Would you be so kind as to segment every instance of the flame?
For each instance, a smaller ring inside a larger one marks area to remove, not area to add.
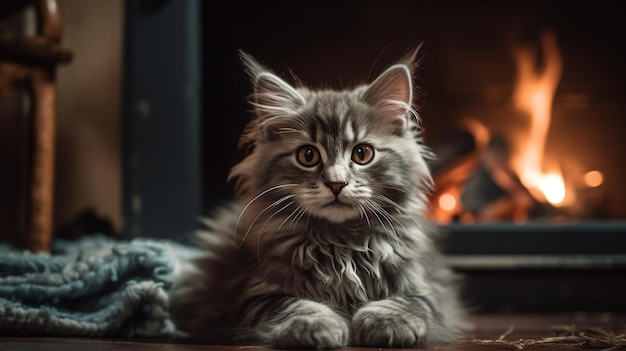
[[[518,75],[518,79],[513,95],[515,106],[530,117],[530,130],[528,136],[523,145],[518,145],[518,153],[514,156],[512,164],[522,182],[537,199],[544,199],[556,206],[561,205],[566,197],[565,183],[560,168],[555,166],[550,172],[544,171],[544,162],[543,158],[545,145],[550,123],[554,95],[562,73],[562,62],[554,34],[546,31],[541,38],[542,60],[538,62],[536,52],[530,47],[516,47],[514,52]]]
[[[566,193],[565,185],[564,183],[562,174],[558,173],[549,173],[544,175],[539,184],[539,189],[542,191],[547,201],[555,205],[560,205],[564,201]]]

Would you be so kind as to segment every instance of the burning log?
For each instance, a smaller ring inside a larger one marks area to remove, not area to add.
[[[442,155],[436,163],[430,163],[437,191],[432,203],[432,217],[440,222],[461,221],[490,221],[505,220],[522,221],[531,218],[540,218],[556,214],[556,210],[553,206],[536,200],[520,180],[509,164],[510,156],[509,147],[502,137],[493,137],[484,149],[479,146],[473,134],[465,129],[454,132],[433,147],[434,152]]]
[[[457,205],[461,187],[472,173],[476,166],[480,157],[476,139],[472,133],[466,129],[457,129],[431,147],[436,156],[437,154],[437,159],[431,161],[429,165],[438,194],[438,196],[432,198],[433,202],[431,207],[432,211],[430,215],[439,222],[449,222],[451,217],[462,214]],[[445,202],[447,198],[447,205]]]
[[[499,220],[511,220],[518,221],[545,216],[551,206],[541,203],[534,198],[529,191],[522,183],[517,175],[512,169],[509,164],[510,155],[508,145],[502,137],[494,137],[490,141],[476,170],[464,186],[464,190],[461,195],[461,201],[475,219],[480,221]]]
[[[457,129],[448,134],[445,138],[433,146],[433,150],[438,158],[431,161],[429,166],[434,176],[445,174],[452,168],[456,167],[466,159],[475,159],[477,154],[477,143],[473,134],[469,131],[465,129]]]

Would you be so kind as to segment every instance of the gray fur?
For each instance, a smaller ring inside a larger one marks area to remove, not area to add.
[[[255,113],[241,140],[241,146],[248,149],[248,155],[232,169],[230,179],[236,182],[237,201],[223,208],[207,221],[208,230],[198,236],[200,245],[206,248],[206,254],[174,287],[172,312],[178,326],[195,336],[208,338],[215,342],[251,343],[283,348],[337,348],[349,345],[376,347],[421,347],[452,342],[460,335],[464,323],[453,274],[442,262],[433,231],[422,216],[432,181],[425,160],[432,156],[420,137],[420,121],[414,108],[412,75],[416,54],[389,68],[370,84],[344,90],[312,90],[302,86],[294,87],[243,52],[242,59],[254,85],[254,93],[250,99]],[[319,150],[319,163],[308,168],[297,161],[298,151],[304,144]],[[375,150],[371,161],[360,165],[352,155],[364,143]],[[331,189],[331,183],[343,185],[337,196]]]

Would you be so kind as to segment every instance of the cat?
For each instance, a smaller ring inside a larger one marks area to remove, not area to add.
[[[232,169],[228,179],[234,182],[236,201],[220,209],[206,221],[208,230],[198,235],[199,244],[206,252],[174,286],[172,294],[172,316],[178,327],[191,335],[222,343],[254,344],[286,349],[302,348],[329,349],[350,346],[377,347],[425,347],[453,342],[463,333],[464,309],[459,297],[457,277],[445,266],[437,246],[439,240],[433,225],[424,220],[428,196],[433,184],[426,161],[434,155],[423,142],[421,122],[414,106],[415,92],[413,77],[418,64],[419,48],[383,72],[370,83],[343,90],[315,89],[292,85],[242,51],[240,56],[254,88],[250,100],[253,117],[246,127],[239,144],[247,153]]]

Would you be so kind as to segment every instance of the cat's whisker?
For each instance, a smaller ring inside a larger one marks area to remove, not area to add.
[[[276,232],[280,232],[280,231],[285,224],[297,213],[301,210],[302,210],[302,205],[298,205],[282,222],[278,227],[276,230]]]
[[[379,200],[382,200],[383,203],[392,207],[400,212],[405,212],[406,210],[405,208],[397,203],[386,196],[379,194],[374,194],[372,197]]]
[[[299,214],[294,217],[291,224],[290,228],[293,229],[301,219],[304,215],[304,214],[308,212],[309,207],[308,205],[304,207],[303,207]]]
[[[272,191],[291,186],[297,186],[297,184],[290,183],[288,184],[283,184],[271,187],[263,191],[257,195],[244,206],[239,215],[235,226],[234,233],[233,233],[236,238],[240,222],[248,208],[257,200],[268,193]]]
[[[300,210],[301,206],[298,206],[286,217],[285,218],[276,229],[277,232],[281,232],[280,231],[287,222],[294,214]]]
[[[233,235],[236,237],[239,230],[239,225],[243,216],[246,212],[246,211],[252,204],[263,196],[267,194],[272,191],[280,189],[285,187],[298,186],[295,184],[280,184],[282,185],[277,185],[267,189],[263,191],[258,195],[248,202],[241,211],[237,219],[237,223],[235,225],[235,229]],[[257,215],[249,226],[248,229],[242,239],[241,244],[244,242],[250,230],[260,215],[270,208],[275,206],[270,205],[264,209]],[[279,200],[281,202],[285,200],[285,196]],[[276,202],[272,203],[276,205]]]
[[[269,221],[274,217],[285,209],[294,204],[294,201],[291,201],[276,211],[270,216],[268,217],[261,228],[258,232],[261,233],[265,233],[265,228]],[[257,254],[259,262],[260,262],[260,241],[261,235],[257,235]],[[296,195],[292,195],[290,197],[292,198]]]
[[[382,201],[396,209],[400,214],[403,214],[408,212],[408,210],[404,207],[400,205],[386,196],[381,194],[374,194],[374,198],[382,200]]]
[[[263,233],[266,226],[269,221],[278,214],[288,207],[294,204],[294,201],[291,201],[276,211],[270,216],[268,217],[261,228],[259,232],[262,233]],[[294,195],[290,196],[292,197],[296,196]]]
[[[267,211],[271,208],[278,206],[281,203],[291,198],[296,195],[287,195],[276,201],[270,205],[266,207],[256,215],[248,227],[248,229],[241,240],[240,244],[239,242],[239,247],[241,247],[244,243],[245,242],[248,235],[254,226],[257,220]],[[264,231],[260,230],[262,231],[258,231],[256,232],[261,233]],[[260,238],[260,235],[257,235],[257,238]]]
[[[386,184],[379,184],[381,185],[376,185],[381,189],[390,190],[394,192],[397,192],[406,196],[410,197],[414,195],[408,190],[397,186],[389,185],[391,184],[384,185]],[[388,202],[396,207],[400,210],[403,211],[407,211],[407,209],[401,205],[385,196],[384,202]],[[374,196],[380,195],[383,196],[381,192],[374,192],[373,195]]]
[[[414,215],[405,216],[408,212],[408,210],[387,197],[381,194],[376,194],[376,198],[380,199],[393,206],[397,208],[400,213],[403,214],[403,218],[407,218],[417,225],[420,230],[424,230],[422,225],[417,219]],[[402,222],[396,219],[396,220],[403,228],[406,232],[406,229],[402,223]]]
[[[407,214],[407,210],[403,207],[396,203],[396,202],[381,194],[376,194],[376,198],[380,199],[397,209],[400,215]],[[387,211],[381,208],[381,210],[386,212],[389,216],[392,219],[400,225],[406,234],[407,230],[403,223],[394,216]],[[419,224],[415,219],[414,216],[409,216],[414,221]]]
[[[391,185],[379,184],[377,186],[383,189],[387,189],[399,192],[400,193],[408,195],[410,194],[410,191],[406,189],[396,186]]]
[[[271,208],[278,206],[281,203],[289,199],[294,197],[296,195],[290,194],[292,195],[287,195],[269,205],[257,214],[257,215],[250,224],[240,243],[240,247],[244,243],[249,233],[258,219],[267,211]],[[259,231],[260,234],[263,231]]]
[[[307,217],[306,224],[305,222],[305,226],[307,229],[309,225],[309,221],[311,217],[312,214],[309,210]]]
[[[371,224],[369,218],[367,214],[367,212],[361,203],[359,203],[357,204],[361,215],[361,218],[365,218],[365,219],[367,223],[369,228],[371,228]]]
[[[423,229],[421,224],[415,217],[415,216],[410,214],[408,210],[404,207],[396,203],[396,202],[381,194],[376,194],[375,198],[383,200],[383,201],[397,209],[399,213],[402,217],[412,221],[414,223],[421,229]],[[393,216],[392,216],[397,223],[400,224],[406,231],[406,229],[402,223],[402,221],[398,220]],[[409,214],[408,216],[406,215]]]
[[[393,223],[394,222],[398,223],[406,233],[406,229],[402,223],[385,209],[376,202],[370,201],[371,208],[373,209],[374,213],[379,214],[387,223],[391,231],[391,235],[387,229],[386,229],[388,237],[391,239],[393,237],[397,244],[400,244],[400,239],[397,231]]]
[[[303,206],[299,207],[294,215],[291,219],[289,227],[289,229],[293,229],[294,225],[295,225],[294,223],[298,220],[297,218],[305,211],[305,207],[301,207]]]
[[[397,232],[392,222],[392,220],[393,220],[401,224],[400,222],[381,206],[378,204],[373,202],[372,204],[380,215],[385,219],[389,226],[391,230],[392,235],[398,245],[400,242],[399,237]]]
[[[367,201],[366,200],[365,205],[370,211],[370,212],[374,214],[374,215],[378,220],[378,221],[388,237],[391,241],[391,237],[387,228],[383,222],[378,214],[378,212],[374,206],[373,207],[374,203],[371,201]]]

